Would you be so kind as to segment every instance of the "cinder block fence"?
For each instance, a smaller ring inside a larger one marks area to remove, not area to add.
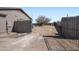
[[[61,27],[62,31],[62,35],[66,38],[72,38],[74,40],[71,40],[72,42],[73,43],[77,46],[79,46],[79,16],[75,16],[73,17],[63,17],[61,21],[61,25],[62,29]]]
[[[79,16],[76,16],[72,17],[63,17],[61,21],[62,33],[63,36],[67,38],[77,38],[75,39],[79,38]]]

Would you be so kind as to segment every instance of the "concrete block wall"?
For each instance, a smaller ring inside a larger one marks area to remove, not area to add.
[[[13,32],[24,33],[28,33],[32,31],[32,27],[31,20],[25,20],[23,21],[15,21],[14,23]]]
[[[62,33],[62,35],[68,38],[79,38],[79,17],[77,16],[73,17],[63,17],[61,21]]]

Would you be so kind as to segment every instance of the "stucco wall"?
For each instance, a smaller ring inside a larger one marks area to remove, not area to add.
[[[30,19],[24,14],[19,10],[0,10],[0,14],[5,14],[6,16],[5,20],[6,19],[8,23],[8,32],[11,32],[13,28],[14,21],[19,21],[28,20],[32,20]]]
[[[6,21],[4,17],[0,17],[0,33],[5,33],[6,31]]]

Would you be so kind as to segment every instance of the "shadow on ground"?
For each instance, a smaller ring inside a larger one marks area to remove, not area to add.
[[[67,38],[63,36],[56,33],[54,34],[56,35],[48,36],[42,36],[45,37],[50,37],[58,39],[62,39],[73,40],[79,40],[79,38]]]

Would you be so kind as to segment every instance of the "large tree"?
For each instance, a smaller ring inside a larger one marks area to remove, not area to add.
[[[41,25],[46,24],[48,24],[49,23],[51,19],[47,17],[43,16],[39,16],[36,20],[37,24]]]

